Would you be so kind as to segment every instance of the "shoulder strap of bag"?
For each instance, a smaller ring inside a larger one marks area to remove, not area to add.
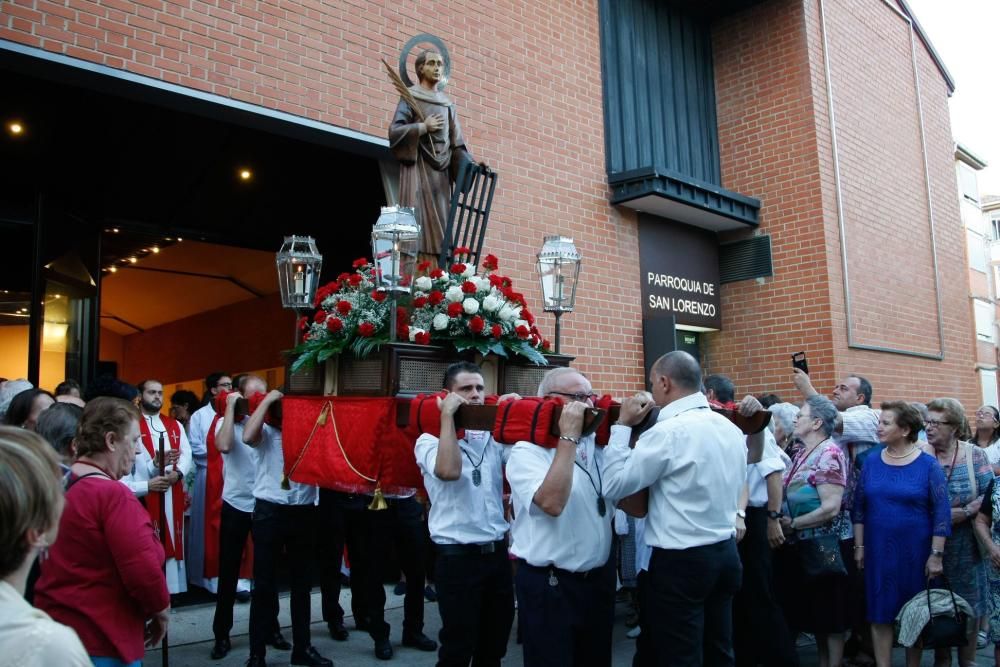
[[[973,500],[978,497],[978,486],[974,468],[972,446],[970,445],[966,445],[966,463],[972,491],[972,498]]]

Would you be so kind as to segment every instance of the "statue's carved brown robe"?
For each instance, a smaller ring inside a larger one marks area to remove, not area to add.
[[[463,160],[472,159],[466,148],[454,104],[442,93],[428,91],[417,85],[409,88],[426,118],[439,113],[443,120],[442,127],[434,133],[420,135],[420,121],[408,103],[401,99],[396,109],[389,131],[390,148],[400,164],[399,181],[399,205],[414,207],[418,222],[422,225],[421,254],[437,256],[440,252],[449,209],[454,177]]]

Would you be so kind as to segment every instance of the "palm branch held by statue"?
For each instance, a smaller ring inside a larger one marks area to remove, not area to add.
[[[434,114],[428,117],[424,113],[420,106],[398,74],[392,68],[388,62],[383,58],[382,61],[389,75],[391,81],[402,99],[409,105],[418,121],[424,124],[427,129],[427,135],[431,145],[432,152],[437,156],[438,154],[437,148],[432,134],[443,126],[443,118],[438,114]]]

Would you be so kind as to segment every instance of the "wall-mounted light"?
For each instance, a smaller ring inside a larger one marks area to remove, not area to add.
[[[239,179],[245,182],[252,180],[253,176],[253,172],[248,168],[241,168],[238,172]]]
[[[10,135],[16,137],[22,136],[25,132],[25,126],[21,121],[13,120],[7,123],[7,130]]]

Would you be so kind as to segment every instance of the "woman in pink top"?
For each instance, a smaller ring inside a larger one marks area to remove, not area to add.
[[[76,630],[96,666],[138,665],[146,648],[161,642],[168,624],[169,599],[162,567],[165,555],[152,527],[148,514],[127,486],[116,481],[131,469],[140,440],[139,411],[129,402],[113,398],[97,398],[86,405],[76,437],[78,459],[72,466],[66,492],[66,505],[59,527],[59,540],[50,551],[35,592],[35,605]]]

